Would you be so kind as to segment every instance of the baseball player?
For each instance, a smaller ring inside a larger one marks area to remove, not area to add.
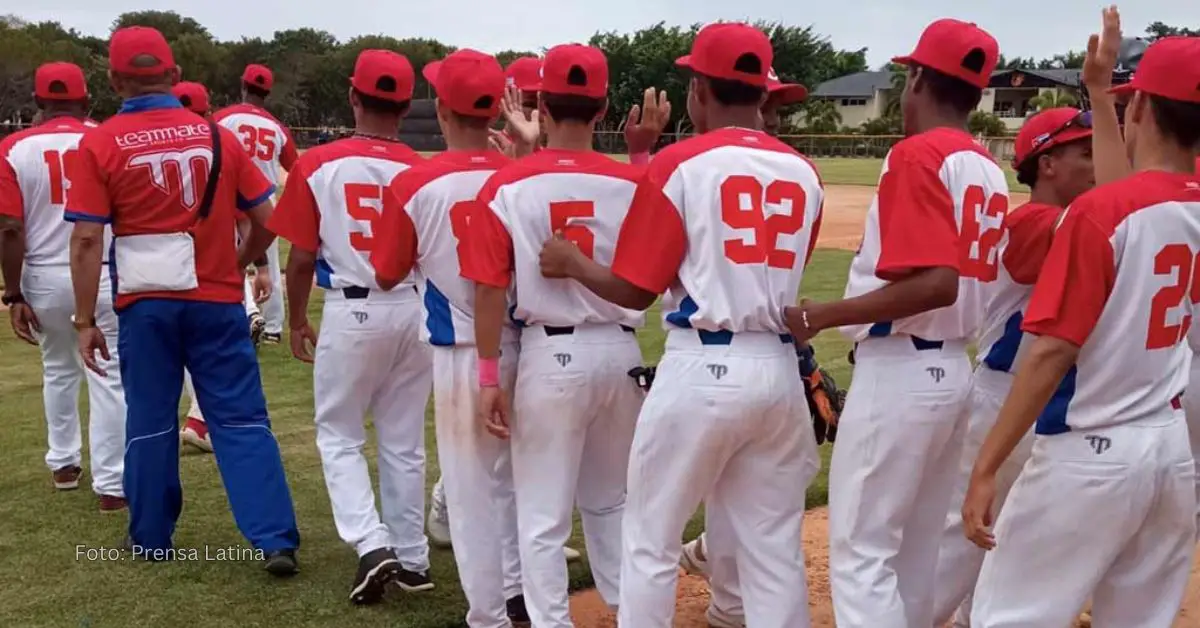
[[[888,153],[875,199],[868,213],[862,246],[852,262],[844,300],[825,304],[804,303],[787,311],[789,327],[801,341],[834,326],[855,342],[855,370],[840,423],[829,474],[830,578],[838,626],[874,628],[932,626],[938,546],[954,486],[964,436],[971,367],[965,348],[983,321],[983,284],[996,280],[1002,223],[1008,207],[1008,189],[1002,169],[967,130],[967,119],[980,100],[1000,53],[995,39],[976,25],[944,18],[927,26],[912,54],[894,60],[909,67],[902,105],[906,137]]]
[[[504,72],[494,57],[466,48],[425,66],[422,73],[437,95],[437,116],[449,150],[402,173],[391,183],[371,256],[378,284],[386,290],[402,283],[414,266],[423,278],[424,323],[420,337],[432,347],[435,412],[440,467],[454,538],[460,539],[455,556],[462,588],[469,605],[466,623],[473,628],[507,628],[513,622],[529,625],[521,590],[509,444],[487,433],[475,416],[476,368],[473,326],[474,285],[460,277],[459,251],[466,252],[466,229],[472,205],[485,181],[509,160],[488,147],[490,124],[498,117],[505,86]],[[504,329],[506,389],[511,390],[516,374],[516,329],[508,324]]]
[[[244,303],[249,321],[252,342],[257,347],[263,334],[265,322],[258,305],[272,289],[271,279],[265,258],[255,261],[257,271],[253,283],[247,278],[244,283],[245,287]],[[185,369],[184,382],[184,392],[190,403],[184,427],[180,431],[181,442],[205,453],[212,453],[212,445],[190,376]],[[172,88],[172,92],[183,107],[208,119],[212,113],[207,89],[201,83],[181,81]],[[245,216],[238,216],[238,241],[248,235],[249,221]]]
[[[642,361],[634,330],[643,323],[643,313],[613,305],[571,282],[542,277],[536,258],[544,242],[552,236],[576,243],[587,257],[610,262],[616,236],[633,197],[637,168],[592,151],[593,132],[607,105],[608,65],[601,50],[583,45],[561,45],[546,52],[539,92],[539,108],[547,139],[546,148],[497,171],[482,188],[470,224],[473,245],[462,275],[476,282],[475,335],[478,354],[479,413],[494,434],[511,439],[525,599],[534,625],[543,628],[569,627],[567,568],[562,549],[571,532],[573,505],[579,504],[591,570],[603,599],[612,606],[618,602],[622,523],[630,445],[642,394],[625,373]],[[509,317],[521,327],[520,356],[511,410],[518,418],[510,423],[507,396],[500,384],[501,335]],[[515,290],[515,305],[506,312],[506,294]]]
[[[1021,327],[1035,337],[1022,359],[1016,377],[974,466],[962,513],[966,535],[987,553],[975,592],[971,626],[1067,626],[1090,595],[1095,625],[1167,628],[1174,623],[1191,570],[1196,530],[1195,470],[1180,400],[1188,379],[1189,348],[1200,348],[1190,324],[1198,313],[1195,270],[1200,249],[1200,181],[1193,169],[1200,137],[1200,38],[1168,37],[1150,44],[1131,82],[1114,90],[1132,96],[1125,113],[1125,139],[1135,174],[1097,187],[1072,202],[1057,228]],[[999,469],[1032,424],[1036,433],[1031,457],[1009,494],[994,534],[990,530]],[[1077,543],[1081,521],[1087,526],[1086,544]]]
[[[649,165],[620,234],[611,271],[587,259],[561,241],[551,240],[542,253],[543,273],[570,276],[613,303],[644,310],[665,290],[666,350],[638,421],[629,471],[619,611],[620,625],[664,628],[672,624],[683,526],[703,499],[713,525],[730,524],[745,601],[748,626],[803,627],[809,624],[807,592],[800,541],[805,488],[820,466],[800,382],[793,342],[782,321],[783,306],[794,301],[819,228],[823,189],[814,166],[788,146],[756,130],[773,54],[767,35],[747,24],[727,23],[707,26],[698,33],[690,55],[677,62],[693,74],[688,93],[689,117],[702,134],[666,148]]]
[[[292,244],[286,269],[292,354],[302,361],[314,363],[311,345],[315,345],[314,394],[318,448],[339,534],[359,555],[359,565],[349,597],[354,604],[378,603],[392,581],[408,592],[431,590],[428,542],[423,532],[424,494],[424,412],[431,386],[429,347],[420,341],[421,305],[412,276],[387,290],[378,285],[370,261],[386,188],[398,173],[421,161],[420,156],[398,140],[398,129],[412,99],[414,72],[406,57],[387,50],[364,50],[356,60],[349,98],[356,120],[355,135],[310,150],[297,161],[269,227]],[[371,412],[378,440],[382,517],[378,511],[364,453],[366,413]],[[314,277],[325,293],[320,339],[308,323],[307,310]]]
[[[56,488],[63,490],[77,489],[81,472],[81,438],[78,396],[80,383],[86,375],[89,405],[88,427],[93,490],[97,493],[101,512],[119,511],[126,507],[122,483],[125,416],[125,405],[116,352],[104,365],[106,376],[83,369],[75,348],[69,250],[70,225],[61,219],[76,162],[78,144],[85,131],[97,125],[86,118],[88,95],[83,71],[74,64],[58,62],[43,65],[35,72],[35,100],[42,117],[41,124],[5,137],[0,144],[0,259],[6,288],[3,298],[17,336],[42,348],[43,394],[47,420],[49,448],[45,458]],[[104,275],[96,311],[97,323],[111,345],[116,347],[117,327],[108,278]],[[104,230],[104,238],[111,240],[111,230]],[[107,251],[102,256],[102,264],[107,263]]]
[[[968,628],[971,608],[970,597],[985,553],[965,539],[961,516],[963,501],[970,473],[984,438],[994,424],[1001,405],[1010,388],[1020,357],[1028,348],[1030,338],[1021,333],[1021,323],[1057,223],[1065,207],[1094,185],[1091,139],[1091,114],[1067,107],[1044,110],[1026,121],[1016,138],[1013,165],[1020,183],[1031,187],[1031,201],[1009,211],[1004,224],[1005,234],[998,247],[997,279],[987,286],[978,364],[971,382],[968,419],[960,473],[946,519],[939,552],[935,585],[935,626],[945,626],[953,615],[955,628]],[[997,514],[1008,492],[1028,458],[1034,437],[1030,430],[998,472],[996,501],[992,511]]]
[[[206,409],[217,461],[237,524],[252,546],[266,555],[265,569],[277,576],[295,575],[299,535],[278,447],[270,427],[256,356],[245,327],[241,268],[266,250],[274,236],[263,227],[271,211],[272,186],[237,148],[237,138],[184,108],[170,92],[180,73],[163,34],[151,28],[131,27],[114,31],[109,46],[110,80],[124,100],[120,112],[81,138],[64,216],[74,223],[70,247],[79,350],[86,366],[103,373],[94,356],[110,354],[94,315],[100,282],[103,224],[113,224],[111,272],[120,327],[120,354],[137,357],[120,363],[127,403],[124,483],[130,511],[128,545],[140,546],[151,560],[171,559],[173,528],[183,506],[178,467],[178,405],[184,368],[191,372],[200,403]],[[250,237],[239,251],[232,244],[237,203],[254,221]]]
[[[214,114],[215,122],[234,132],[242,141],[243,148],[267,178],[278,188],[280,184],[280,168],[289,172],[299,157],[296,144],[288,128],[265,109],[265,101],[274,86],[273,72],[263,65],[251,64],[246,67],[242,76],[242,103],[223,108]],[[265,323],[262,339],[266,344],[278,344],[281,340],[284,321],[284,304],[278,247],[275,242],[266,254],[270,276],[270,285],[275,288],[269,294],[263,308]]]

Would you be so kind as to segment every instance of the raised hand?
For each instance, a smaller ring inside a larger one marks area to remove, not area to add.
[[[539,140],[541,134],[539,112],[535,109],[527,117],[521,103],[521,93],[516,87],[510,85],[506,90],[501,105],[501,111],[513,136],[514,141],[532,148]]]
[[[634,104],[628,116],[624,130],[628,151],[631,155],[651,152],[669,121],[671,112],[671,106],[665,91],[659,93],[653,86],[645,90],[642,106]]]
[[[1111,88],[1113,71],[1117,63],[1122,37],[1119,11],[1114,4],[1102,10],[1102,32],[1089,37],[1082,75],[1083,82],[1091,95]]]

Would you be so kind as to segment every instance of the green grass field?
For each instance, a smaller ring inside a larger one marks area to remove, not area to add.
[[[100,515],[86,475],[79,491],[55,493],[44,465],[45,436],[38,351],[4,331],[0,336],[0,423],[4,424],[0,479],[0,559],[4,567],[0,597],[0,627],[85,627],[169,626],[197,620],[204,625],[251,627],[296,627],[341,625],[434,628],[462,627],[465,610],[450,551],[433,550],[433,573],[438,589],[415,595],[392,594],[383,605],[365,609],[352,607],[346,598],[355,567],[355,555],[336,535],[314,441],[311,368],[291,358],[285,346],[265,347],[260,351],[264,383],[275,429],[284,457],[302,534],[301,575],[288,581],[274,581],[254,562],[181,562],[161,564],[91,561],[78,557],[77,548],[114,547],[124,534],[126,515]],[[233,523],[212,456],[187,454],[180,460],[186,501],[175,539],[180,548],[220,548],[244,544]],[[804,293],[820,300],[840,297],[851,254],[845,251],[819,250],[805,280]],[[848,344],[834,333],[817,338],[818,355],[843,386],[849,383]],[[654,363],[661,354],[663,337],[656,310],[639,336],[647,362]],[[431,414],[427,420],[428,482],[431,486],[438,474]],[[823,473],[808,491],[810,507],[826,503],[826,481]],[[585,566],[572,567],[572,585],[579,588],[591,582]],[[688,539],[701,529],[701,517],[695,518],[687,533]],[[320,299],[315,299],[310,316],[319,321]],[[577,525],[572,547],[584,549]],[[368,445],[367,458],[374,461],[374,448]]]

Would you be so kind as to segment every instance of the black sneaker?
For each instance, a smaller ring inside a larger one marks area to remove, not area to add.
[[[277,345],[282,342],[282,333],[267,332],[263,332],[261,339],[262,344]]]
[[[380,602],[384,595],[387,584],[396,578],[401,570],[400,564],[393,550],[389,548],[380,548],[367,553],[359,559],[357,571],[350,595],[350,601],[355,604],[362,605],[374,604]]]
[[[517,595],[507,600],[506,605],[507,615],[513,628],[528,628],[532,624],[526,608],[524,595]]]
[[[282,549],[268,554],[264,562],[264,568],[272,575],[279,577],[286,577],[294,575],[299,571],[298,563],[294,549]]]
[[[431,590],[436,587],[430,578],[428,570],[418,572],[400,568],[396,576],[394,581],[404,592],[419,592]]]

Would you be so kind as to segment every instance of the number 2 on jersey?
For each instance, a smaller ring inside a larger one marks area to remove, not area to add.
[[[804,188],[796,182],[775,180],[764,187],[755,177],[744,175],[734,175],[725,179],[720,186],[721,211],[723,223],[734,229],[748,229],[754,231],[749,241],[741,238],[728,239],[724,241],[724,248],[727,259],[738,264],[757,264],[766,263],[770,268],[793,269],[797,260],[796,251],[778,248],[779,235],[793,235],[804,227],[807,197]],[[774,213],[768,215],[764,213],[764,205],[781,205],[786,201],[790,203],[790,214]],[[743,199],[748,199],[748,204],[743,204]]]
[[[1186,296],[1191,305],[1200,303],[1200,281],[1196,281],[1200,276],[1200,256],[1195,255],[1186,244],[1177,243],[1164,246],[1154,257],[1154,275],[1159,276],[1175,274],[1175,282],[1159,290],[1152,299],[1145,347],[1150,350],[1170,347],[1175,345],[1187,335],[1192,319],[1190,308],[1186,308],[1178,324],[1171,325],[1167,323],[1167,311],[1181,305]]]
[[[67,174],[73,167],[78,151],[73,149],[62,152],[50,150],[43,153],[43,158],[48,168],[50,185],[50,204],[61,205],[66,202],[66,191],[69,181]]]
[[[360,252],[369,253],[373,247],[373,238],[380,215],[383,191],[383,187],[379,185],[358,183],[347,183],[344,187],[344,194],[347,212],[350,218],[359,224],[366,223],[369,229],[370,235],[363,231],[350,231],[349,240],[351,247]],[[375,201],[371,205],[367,201]]]

